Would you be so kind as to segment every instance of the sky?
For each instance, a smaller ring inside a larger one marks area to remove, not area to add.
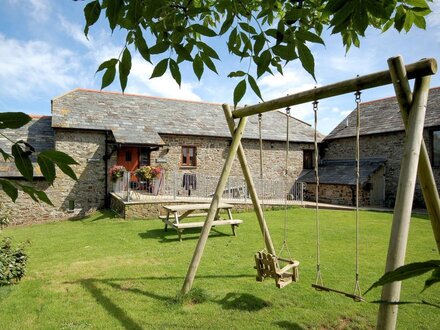
[[[50,115],[50,101],[55,98],[75,88],[81,88],[99,90],[101,85],[101,75],[95,73],[100,63],[113,57],[118,57],[124,44],[121,32],[115,31],[112,35],[107,22],[102,19],[89,30],[89,39],[85,39],[83,8],[90,1],[54,0],[1,0],[0,13],[0,112],[23,112],[35,115]],[[289,63],[284,69],[284,76],[263,76],[258,81],[264,100],[268,100],[363,75],[387,69],[387,58],[402,54],[405,64],[432,57],[440,61],[440,0],[436,0],[430,5],[433,13],[427,18],[427,30],[412,29],[409,33],[399,33],[391,29],[384,34],[369,29],[359,49],[352,47],[347,55],[339,37],[331,36],[327,33],[324,37],[327,46],[310,45],[315,58],[316,81],[295,62]],[[204,77],[199,81],[193,74],[190,65],[182,68],[183,81],[180,89],[168,72],[161,78],[149,79],[154,66],[147,63],[137,54],[133,54],[133,65],[125,93],[189,100],[225,103],[233,104],[233,88],[238,81],[227,77],[228,72],[248,67],[228,54],[224,45],[220,43],[215,47],[222,60],[216,63],[219,75],[210,72],[206,68]],[[354,95],[347,94],[342,96],[321,100],[319,106],[318,130],[326,135],[355,108]],[[391,85],[367,90],[362,93],[362,101],[366,102],[395,95]],[[313,123],[312,104],[303,104],[292,108],[291,115],[308,123]],[[260,102],[256,96],[249,92],[239,105],[250,105]],[[431,87],[440,86],[440,73],[432,78]],[[120,92],[119,81],[104,90]]]

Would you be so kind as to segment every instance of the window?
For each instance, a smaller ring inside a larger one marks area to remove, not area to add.
[[[140,166],[150,165],[150,154],[151,150],[147,148],[141,148],[140,153],[140,157],[139,155],[140,161],[139,167]]]
[[[192,146],[182,146],[181,162],[181,166],[195,166],[197,165],[196,158],[196,147]]]
[[[313,167],[313,154],[314,154],[313,150],[303,150],[303,169],[312,169]]]
[[[436,130],[438,131],[433,131],[432,136],[432,150],[433,162],[433,166],[438,167],[440,167],[440,130]]]
[[[132,155],[131,151],[126,151],[125,154],[125,161],[127,162],[131,162],[132,160]]]

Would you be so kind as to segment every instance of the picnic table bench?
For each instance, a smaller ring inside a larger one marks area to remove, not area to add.
[[[186,222],[182,223],[181,221],[186,218],[199,217],[206,217],[207,213],[202,211],[207,211],[210,207],[210,203],[204,203],[202,204],[167,205],[162,207],[167,211],[166,215],[160,215],[159,217],[165,224],[165,231],[167,231],[168,226],[173,227],[177,231],[180,242],[182,240],[181,235],[184,229],[191,228],[200,228],[204,226],[205,221],[191,222]],[[233,235],[236,236],[235,228],[244,221],[237,219],[233,219],[231,210],[234,206],[232,205],[224,203],[220,203],[212,226],[231,225],[232,229]],[[228,215],[228,219],[219,219],[219,210],[226,210]],[[196,211],[201,211],[204,213],[193,213]]]

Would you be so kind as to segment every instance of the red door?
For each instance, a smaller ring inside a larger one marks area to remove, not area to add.
[[[135,147],[123,147],[119,149],[118,148],[117,159],[117,164],[120,165],[124,166],[126,170],[131,172],[133,173],[139,166],[139,148]],[[133,174],[131,180],[137,181],[136,180],[136,178]]]

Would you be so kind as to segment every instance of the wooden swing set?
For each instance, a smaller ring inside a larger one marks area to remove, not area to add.
[[[237,155],[247,184],[253,205],[264,240],[265,248],[256,258],[262,260],[260,265],[257,264],[258,278],[274,277],[279,288],[297,279],[298,262],[290,259],[283,260],[276,254],[263,212],[249,168],[241,142],[246,123],[247,117],[258,114],[309,102],[317,102],[318,100],[386,85],[393,84],[405,127],[406,135],[399,179],[385,271],[391,271],[404,264],[416,179],[418,177],[431,222],[438,250],[440,251],[440,201],[427,150],[423,138],[424,120],[431,76],[437,72],[437,64],[435,59],[427,59],[405,66],[401,56],[388,59],[389,70],[378,72],[333,84],[317,88],[231,111],[227,104],[223,105],[224,114],[232,137],[232,142],[210,207],[181,290],[182,294],[188,293],[191,288],[224,190],[231,170],[234,159]],[[400,281],[383,286],[377,324],[378,329],[395,329],[397,317],[397,303],[400,298]],[[315,284],[315,288],[344,294],[340,291]],[[412,93],[409,83],[409,79],[415,79],[414,88]],[[278,261],[286,261],[287,265],[281,268]],[[354,294],[350,297],[356,300],[360,295]],[[234,119],[239,119],[237,126]]]

